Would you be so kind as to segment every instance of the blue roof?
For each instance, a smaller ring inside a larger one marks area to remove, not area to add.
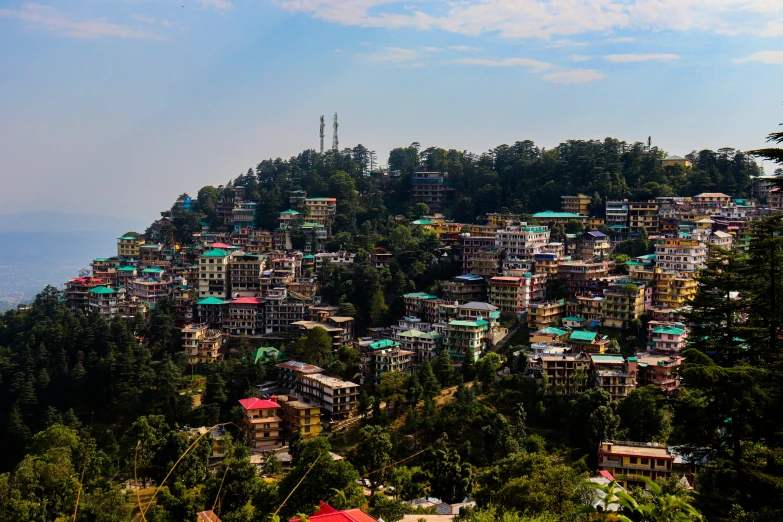
[[[456,276],[455,279],[469,281],[482,281],[485,279],[481,276],[472,274],[463,274],[465,275]]]

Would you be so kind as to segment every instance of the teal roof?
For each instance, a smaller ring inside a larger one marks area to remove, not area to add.
[[[315,257],[315,256],[311,254],[306,254],[308,255],[303,256],[303,259],[314,259]]]
[[[669,326],[667,327],[660,327],[653,329],[653,333],[665,334],[678,335],[682,335],[686,330],[675,327]]]
[[[405,331],[399,334],[399,337],[408,338],[434,339],[432,340],[440,339],[442,336],[436,332],[422,332],[418,330],[413,329],[411,330]]]
[[[213,296],[211,296],[200,300],[195,304],[199,305],[221,305],[225,303],[226,302],[222,300]]]
[[[120,271],[135,271],[136,269],[136,267],[130,266],[126,266],[118,269]]]
[[[490,319],[496,319],[500,317],[501,313],[501,311],[500,310],[491,311],[489,315]]]
[[[110,288],[103,286],[98,286],[100,287],[95,287],[89,290],[90,293],[97,294],[112,294],[116,293],[116,291]]]
[[[96,258],[92,261],[95,262],[105,262],[109,260],[106,258]]]
[[[612,225],[607,228],[612,229],[616,229],[614,230],[621,229],[626,229],[627,227],[623,225]]]
[[[565,212],[545,211],[533,214],[532,218],[578,218],[582,218],[587,217],[580,214]]]
[[[142,273],[163,273],[164,271],[162,268],[158,267],[149,267],[142,270]]]
[[[412,293],[404,294],[404,298],[417,299],[435,299],[438,297],[422,292],[416,292]]]
[[[412,224],[417,225],[430,225],[434,224],[430,221],[425,219],[420,219],[413,221]]]
[[[257,364],[259,361],[263,362],[267,362],[273,359],[280,359],[282,354],[279,350],[273,347],[260,347],[251,352],[251,357],[253,364]]]
[[[488,324],[487,321],[482,319],[482,320],[473,321],[459,320],[453,320],[449,322],[449,326],[470,326],[474,327],[481,326]]]
[[[138,237],[134,236],[123,236],[119,238],[117,239],[119,240],[138,240]]]
[[[326,200],[335,199],[337,198],[321,197],[309,197],[311,198],[306,198],[306,202],[308,200],[316,200],[321,201]]]
[[[622,364],[626,361],[624,359],[622,356],[612,355],[605,355],[591,354],[592,361],[597,363]]]
[[[554,334],[559,336],[564,335],[568,332],[554,327],[546,327],[534,333],[537,334]]]
[[[574,341],[594,341],[597,335],[596,332],[583,331],[579,330],[575,330],[570,334],[569,340]]]
[[[216,248],[202,254],[202,257],[225,257],[229,255],[226,251],[222,249]]]
[[[290,209],[291,210],[287,210],[280,213],[282,214],[293,215],[298,215],[300,214],[298,211]]]
[[[382,339],[377,341],[370,343],[370,348],[374,350],[386,348],[391,348],[399,346],[398,342],[388,339]]]
[[[579,317],[571,316],[570,316],[568,317],[563,318],[563,321],[582,322],[585,322],[587,319]]]

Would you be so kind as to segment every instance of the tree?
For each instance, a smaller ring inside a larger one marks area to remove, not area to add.
[[[439,383],[432,369],[432,367],[429,361],[425,361],[422,365],[419,370],[418,380],[421,385],[423,393],[423,397],[432,399],[438,395],[441,391]]]
[[[475,363],[474,359],[471,357],[466,357],[463,361],[461,369],[462,377],[464,383],[472,382],[476,376]]]
[[[405,393],[405,386],[408,379],[406,375],[402,372],[387,372],[382,375],[380,384],[378,386],[378,394],[382,400],[386,402],[388,408],[393,408],[396,414],[399,405],[404,402],[406,398]]]
[[[473,489],[474,481],[472,469],[469,463],[463,463],[458,453],[454,450],[442,446],[432,451],[433,464],[431,466],[432,477],[431,482],[432,494],[446,502],[451,503],[459,502],[470,495]]]
[[[406,503],[396,499],[389,499],[382,492],[377,492],[369,498],[369,513],[375,518],[390,522],[396,522],[402,520],[408,509],[410,509]]]
[[[384,484],[387,474],[386,467],[392,462],[391,453],[393,446],[391,433],[388,429],[378,426],[365,426],[359,432],[360,438],[356,453],[356,461],[362,463],[362,468],[363,473],[371,473],[370,479],[374,485]]]
[[[569,434],[572,444],[582,451],[594,451],[600,441],[614,438],[619,424],[619,419],[615,413],[616,403],[606,391],[600,388],[592,388],[582,394],[571,403],[569,418]]]
[[[369,314],[370,323],[375,327],[384,323],[388,311],[388,307],[386,304],[382,289],[379,286],[372,295],[370,303]]]
[[[439,382],[442,387],[447,387],[452,384],[454,371],[451,362],[451,358],[447,349],[442,349],[435,358],[432,363],[432,369]]]
[[[489,352],[477,362],[477,377],[479,381],[486,385],[492,384],[497,378],[497,373],[500,369],[502,365],[502,360],[498,354],[493,352]]]
[[[337,313],[341,316],[355,317],[357,313],[356,308],[352,303],[344,302],[339,305]]]
[[[620,427],[624,439],[640,442],[647,442],[656,441],[665,442],[670,430],[671,416],[664,393],[657,387],[652,385],[635,389],[619,403],[617,410],[620,420]]]

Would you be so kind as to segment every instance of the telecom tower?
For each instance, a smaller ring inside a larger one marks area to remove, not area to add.
[[[332,147],[335,152],[339,150],[338,129],[338,117],[336,111],[333,120],[333,142]]]
[[[320,115],[320,153],[323,154],[324,150],[324,136],[325,122],[324,115]]]

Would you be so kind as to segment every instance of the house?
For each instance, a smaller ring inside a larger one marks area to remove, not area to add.
[[[311,437],[318,436],[321,432],[321,410],[318,404],[311,403],[298,400],[296,396],[277,396],[278,403],[282,406],[281,415],[284,425],[291,433],[298,432],[304,437]]]
[[[577,221],[583,223],[587,221],[587,215],[583,215],[570,212],[562,212],[550,211],[546,211],[537,213],[532,216],[535,219],[540,223],[546,223],[549,227],[558,224],[566,224],[573,221]]]
[[[636,388],[637,359],[633,356],[626,359],[618,355],[601,355],[595,354],[590,356],[591,362],[591,369],[595,378],[595,386],[603,389],[611,395],[615,400],[619,400],[625,397]]]
[[[678,370],[683,363],[683,357],[677,355],[673,355],[650,353],[637,353],[636,356],[638,361],[637,370],[637,386],[642,386],[653,385],[659,388],[667,394],[674,393],[679,389],[681,381]]]
[[[653,329],[650,334],[650,341],[648,345],[653,352],[661,354],[677,354],[686,347],[687,329],[681,324],[673,325],[659,326]]]
[[[530,355],[530,370],[540,385],[546,375],[548,385],[547,393],[572,395],[584,392],[587,388],[590,359],[585,353],[571,354],[550,354],[543,353]]]
[[[675,155],[671,155],[666,157],[661,160],[661,166],[665,168],[666,167],[678,165],[686,168],[691,166],[691,162],[687,159]]]
[[[184,349],[188,364],[200,364],[213,362],[218,360],[222,360],[224,356],[223,349],[227,339],[221,331],[212,329],[206,324],[192,324],[184,326],[181,331]]]
[[[568,195],[561,196],[561,204],[562,212],[582,215],[586,216],[590,215],[591,197],[580,193],[572,197]]]
[[[376,269],[380,269],[389,264],[393,258],[393,254],[385,248],[380,247],[376,247],[369,253],[370,261]]]
[[[352,382],[316,373],[299,373],[297,380],[297,395],[308,401],[319,404],[326,415],[328,420],[335,422],[346,420],[354,415],[357,411],[359,391],[359,385]]]
[[[243,430],[245,437],[252,449],[259,451],[272,451],[283,444],[279,434],[282,428],[282,420],[279,416],[280,405],[276,401],[276,397],[272,396],[270,400],[255,398],[247,398],[238,401],[243,409]]]
[[[531,343],[536,343],[559,342],[564,340],[568,335],[568,331],[549,326],[540,329],[530,334],[529,339]]]
[[[316,374],[324,371],[320,367],[297,361],[286,361],[276,365],[278,373],[278,380],[282,387],[292,391],[296,390],[297,383],[302,375]]]
[[[563,326],[570,328],[580,328],[584,327],[588,323],[588,319],[583,317],[572,316],[568,316],[563,318],[562,322]]]
[[[638,477],[643,476],[655,481],[661,479],[669,478],[675,475],[682,476],[685,472],[675,469],[676,454],[667,446],[653,442],[637,442],[615,441],[606,440],[601,442],[598,449],[598,470],[607,471],[615,477],[628,477],[617,479],[617,483],[624,487],[628,486],[629,482],[643,482]]]
[[[88,290],[88,309],[91,314],[97,314],[109,319],[114,316],[119,314],[119,309],[118,292],[115,290],[106,286],[96,286]]]
[[[321,328],[326,331],[329,336],[332,340],[332,347],[333,351],[337,352],[343,347],[350,344],[352,340],[349,332],[348,335],[346,329],[336,324],[331,324],[327,321],[322,322],[302,320],[291,323],[291,326],[299,328],[300,336],[306,336],[309,331],[315,328]],[[352,321],[354,318],[347,318]],[[352,329],[347,331],[352,332]]]
[[[120,258],[138,259],[141,257],[140,250],[140,245],[144,244],[144,240],[132,235],[126,235],[128,236],[123,236],[117,239],[117,253]]]
[[[580,242],[579,253],[581,257],[587,259],[608,257],[611,250],[611,244],[608,236],[602,232],[596,231],[590,231],[583,234],[580,238]]]
[[[531,303],[528,308],[528,314],[527,318],[528,326],[532,328],[541,329],[551,325],[557,321],[559,321],[565,316],[566,308],[565,300],[550,301]]]
[[[230,298],[229,270],[230,253],[222,248],[213,248],[200,256],[199,261],[199,298],[213,297],[224,300]]]
[[[595,332],[580,330],[575,330],[570,333],[566,342],[568,345],[572,346],[575,351],[584,351],[588,353],[594,353],[601,354],[605,352],[606,348],[610,341],[609,337],[599,335]]]

